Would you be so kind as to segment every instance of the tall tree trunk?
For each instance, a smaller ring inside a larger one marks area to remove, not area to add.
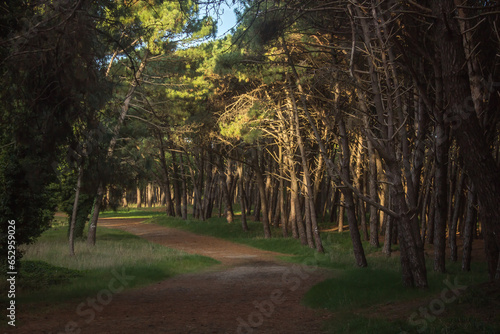
[[[360,267],[366,267],[367,263],[362,244],[357,222],[356,217],[355,208],[352,191],[346,187],[342,189],[345,201],[345,206],[351,239],[353,245],[353,249],[356,260],[356,264]],[[351,180],[349,168],[350,156],[350,152],[346,129],[345,128],[344,120],[341,117],[338,122],[339,129],[339,133],[342,149],[341,172],[345,180]]]
[[[448,169],[447,165],[448,161],[448,151],[449,147],[447,134],[443,124],[436,124],[436,138],[442,138],[442,140],[436,142],[435,153],[435,162],[434,193],[435,212],[434,215],[434,229],[435,233],[434,238],[434,271],[443,273],[446,271],[445,266],[446,232],[446,228],[448,216],[448,196],[447,192],[448,188]]]
[[[317,213],[321,215],[323,210],[321,209],[323,208],[320,194],[321,186],[322,182],[326,179],[323,177],[324,165],[324,159],[322,154],[320,154],[319,153],[317,166],[314,178],[313,195],[315,205],[315,209]],[[328,187],[324,187],[327,188],[328,190]]]
[[[172,179],[174,195],[175,207],[175,216],[180,217],[182,217],[182,207],[181,209],[182,202],[181,187],[180,182],[179,169],[176,152],[172,150],[171,152],[172,158],[172,162],[173,172]]]
[[[262,213],[262,220],[264,232],[264,236],[266,239],[271,238],[271,234],[269,222],[268,217],[268,211],[266,197],[266,189],[265,185],[264,180],[259,162],[258,152],[255,149],[254,164],[254,169],[256,177],[256,181],[260,196],[260,205]]]
[[[352,165],[355,165],[354,174],[354,187],[360,190],[360,192],[364,193],[363,184],[363,170],[362,166],[363,146],[363,137],[359,135],[358,139],[358,143],[356,149],[356,153],[355,158]],[[355,205],[359,214],[358,213],[358,218],[362,235],[364,240],[369,240],[367,228],[366,223],[366,219],[364,203],[363,201],[356,198],[355,201]]]
[[[392,236],[394,222],[394,218],[388,215],[385,215],[384,219],[386,220],[385,224],[384,241],[382,252],[384,254],[388,257],[391,256],[392,248],[391,250]],[[389,194],[388,202],[390,203],[391,201],[391,195]]]
[[[338,208],[342,207],[341,206],[341,197],[342,195],[340,190],[336,187],[335,186],[333,193],[331,202],[330,215],[330,222],[332,223],[336,222],[338,217],[337,212]]]
[[[450,257],[453,262],[457,262],[457,245],[456,241],[457,233],[457,228],[459,217],[459,213],[461,212],[462,202],[462,195],[465,177],[465,173],[462,171],[459,176],[455,191],[454,200],[454,205],[452,219],[450,223],[449,240],[450,253]]]
[[[474,228],[477,222],[477,213],[476,209],[477,201],[477,197],[476,192],[473,185],[470,185],[467,197],[467,211],[465,220],[465,224],[463,247],[462,267],[462,271],[470,271],[472,248],[473,239],[475,230]]]
[[[315,246],[312,233],[312,229],[311,210],[310,203],[307,198],[305,198],[304,205],[304,210],[305,214],[304,214],[306,230],[306,234],[308,246],[314,250]]]
[[[137,196],[136,204],[137,208],[141,208],[142,206],[141,190],[139,186],[137,186],[136,189],[136,198]]]
[[[165,149],[163,137],[160,133],[157,133],[157,137],[159,141],[160,155],[160,161],[162,169],[164,186],[163,186],[165,194],[166,206],[166,213],[170,216],[174,216],[174,205],[172,200],[170,182],[170,177],[165,155],[166,154]]]
[[[241,206],[241,220],[242,228],[245,232],[249,230],[246,217],[246,210],[245,191],[244,186],[243,167],[243,163],[239,162],[237,167],[239,178],[239,185],[240,189],[239,194]]]
[[[293,224],[292,229],[294,236],[299,238],[302,245],[307,245],[307,239],[304,226],[302,222],[302,215],[299,198],[299,188],[294,165],[292,158],[289,155],[288,159],[289,165],[289,169],[291,181],[291,201],[292,211],[290,219],[293,219],[292,224]],[[293,232],[296,230],[297,232]],[[298,233],[298,235],[294,234]]]
[[[146,190],[147,204],[148,208],[150,208],[152,207],[153,193],[153,186],[151,182],[150,181],[147,185]]]
[[[369,192],[370,198],[375,201],[378,201],[377,184],[377,174],[376,159],[375,152],[373,146],[370,141],[367,141],[368,145],[369,165],[369,178],[368,176]],[[370,206],[369,220],[370,232],[370,237],[369,241],[372,246],[376,247],[380,247],[379,240],[379,231],[378,226],[379,224],[377,212],[377,208],[373,206]]]
[[[78,169],[78,175],[75,193],[75,198],[73,206],[72,215],[70,224],[69,235],[69,248],[70,256],[74,256],[75,255],[74,246],[74,239],[76,220],[77,215],[79,198],[80,194],[82,177],[83,177],[83,169],[81,165]]]
[[[183,155],[184,154],[180,153],[181,172],[182,186],[182,218],[183,220],[187,220],[188,215],[187,211],[188,201],[188,197],[187,199],[188,193],[186,175],[186,167],[184,162]],[[187,160],[190,157],[186,157]]]
[[[338,212],[337,222],[338,230],[339,233],[342,233],[344,228],[344,224],[345,208],[345,197],[343,192],[341,191],[339,207]]]
[[[391,202],[394,206],[394,211],[399,212],[400,216],[397,222],[398,226],[399,240],[400,248],[402,249],[401,258],[401,263],[403,274],[403,283],[407,286],[413,286],[421,288],[428,287],[427,275],[423,244],[420,235],[419,226],[414,223],[408,209],[404,188],[401,182],[401,176],[399,166],[395,163],[388,163],[388,170],[389,180],[393,185]]]
[[[288,221],[288,215],[285,208],[285,204],[284,171],[284,166],[282,150],[280,145],[280,155],[279,153],[280,158],[279,171],[280,175],[279,184],[279,197],[278,202],[279,200],[280,221],[283,237],[288,237],[288,231],[287,227]]]
[[[226,217],[227,222],[231,225],[234,221],[234,215],[232,206],[232,202],[230,198],[228,187],[226,170],[226,166],[224,164],[222,157],[220,157],[219,164],[220,181],[220,185],[222,192],[224,203],[224,209]]]

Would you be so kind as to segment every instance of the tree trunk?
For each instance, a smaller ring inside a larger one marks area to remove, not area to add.
[[[246,210],[245,191],[244,186],[243,167],[243,163],[239,162],[237,167],[239,178],[239,185],[240,189],[239,194],[241,206],[241,220],[242,228],[245,232],[249,231],[249,230],[246,217]]]
[[[262,213],[262,220],[264,232],[264,236],[266,239],[271,238],[271,234],[269,222],[268,217],[268,211],[266,197],[266,189],[260,165],[259,166],[259,159],[257,153],[255,149],[254,164],[254,168],[256,177],[256,181],[259,192],[260,198],[260,205]]]
[[[459,217],[459,213],[461,212],[462,202],[462,195],[465,177],[465,173],[462,171],[460,174],[457,185],[456,186],[454,200],[454,205],[452,219],[450,223],[449,241],[450,253],[450,257],[453,262],[457,262],[457,245],[456,241],[457,233],[457,228]]]
[[[403,274],[403,283],[407,286],[413,286],[421,288],[428,288],[427,275],[425,261],[423,244],[420,238],[419,227],[414,225],[414,222],[410,216],[406,201],[404,189],[401,180],[400,170],[397,164],[393,165],[389,164],[388,169],[390,177],[389,180],[393,185],[391,202],[394,206],[394,211],[399,212],[400,216],[397,222],[398,225],[399,241],[401,251],[401,262]]]
[[[172,179],[174,195],[175,207],[175,216],[180,217],[182,217],[182,209],[181,207],[182,203],[182,199],[180,181],[179,170],[176,152],[172,150],[171,153],[172,159],[173,175]]]
[[[307,198],[306,198],[304,202],[305,221],[306,231],[307,243],[309,247],[310,248],[314,249],[316,247],[315,246],[312,234],[312,226],[311,213],[311,209],[310,204]]]
[[[83,168],[80,166],[78,169],[78,175],[75,194],[75,198],[73,206],[72,215],[70,224],[69,235],[69,248],[70,256],[74,256],[75,255],[74,246],[74,240],[76,220],[77,215],[79,198],[80,194],[82,177],[83,177]]]
[[[291,205],[293,210],[289,219],[293,219],[292,224],[292,231],[298,231],[294,233],[294,237],[297,237],[300,239],[302,245],[307,245],[307,239],[303,223],[302,222],[302,215],[299,198],[299,188],[295,170],[294,164],[291,157],[288,157],[290,175],[291,179]],[[299,234],[296,236],[295,233]]]
[[[159,141],[160,155],[160,161],[162,169],[163,177],[163,186],[165,194],[166,206],[166,213],[170,216],[174,216],[174,211],[170,187],[170,177],[165,155],[166,154],[165,150],[163,136],[159,133],[157,133],[157,137]]]
[[[345,205],[345,199],[344,192],[341,191],[337,220],[338,232],[341,233],[343,232],[344,225]]]
[[[364,193],[363,180],[363,170],[362,166],[363,148],[363,137],[359,135],[358,140],[358,144],[356,150],[356,155],[355,160],[352,164],[356,166],[354,172],[354,187],[360,190],[360,192]],[[358,213],[358,218],[362,235],[364,240],[369,240],[367,228],[366,223],[366,217],[364,203],[363,201],[356,198],[355,203]]]
[[[141,208],[142,207],[142,203],[141,190],[139,186],[137,186],[136,191],[136,204],[137,208]]]
[[[377,186],[377,174],[376,159],[375,152],[373,146],[370,141],[367,141],[368,145],[369,165],[369,178],[368,176],[369,192],[370,198],[375,201],[378,201]],[[370,206],[369,220],[370,232],[370,237],[369,241],[372,246],[376,247],[380,247],[379,240],[379,232],[378,226],[379,224],[377,212],[377,208],[374,206]]]
[[[259,189],[255,190],[254,188],[253,191],[254,196],[251,197],[255,198],[255,199],[253,203],[254,205],[253,220],[256,221],[261,221],[261,199]]]
[[[477,201],[477,196],[473,185],[471,185],[468,192],[467,199],[467,211],[465,221],[465,225],[463,245],[462,271],[470,271],[472,248],[474,233],[474,228],[477,222],[477,213],[476,209]]]
[[[448,135],[446,134],[446,130],[442,124],[436,124],[436,138],[443,138],[436,142],[435,153],[435,162],[434,193],[434,203],[435,207],[434,218],[434,229],[435,233],[434,238],[434,271],[443,273],[446,271],[445,266],[446,232],[446,227],[448,215],[448,200],[447,196],[448,184],[448,169],[447,165],[448,161],[448,151],[449,147],[448,140]]]
[[[394,219],[388,215],[386,215],[385,217],[386,223],[385,222],[384,242],[382,252],[384,254],[388,257],[390,257],[392,252],[391,247],[392,237],[393,225],[393,221]],[[390,198],[389,201],[390,203]]]
[[[148,208],[150,208],[152,207],[153,193],[153,187],[152,183],[148,183],[146,188],[147,204]]]
[[[222,157],[220,157],[219,165],[220,181],[220,185],[222,192],[224,203],[224,209],[226,217],[227,222],[231,225],[234,221],[234,215],[232,207],[232,202],[230,198],[228,187],[226,170]]]
[[[181,152],[180,157],[181,168],[182,190],[182,218],[183,220],[187,220],[188,215],[187,211],[188,203],[188,197],[187,199],[188,193],[186,175],[186,168],[183,157],[183,155]],[[189,156],[185,158],[189,159]]]
[[[345,206],[351,239],[353,245],[353,249],[356,260],[356,264],[360,267],[366,267],[367,263],[362,244],[357,222],[355,208],[352,191],[346,187],[342,189],[345,201]],[[351,177],[349,169],[350,156],[350,152],[346,129],[345,128],[344,120],[341,117],[338,122],[339,124],[339,133],[342,149],[341,172],[345,180],[351,180]]]
[[[283,237],[288,237],[288,231],[287,227],[288,221],[288,213],[286,212],[285,205],[285,201],[284,178],[284,170],[282,158],[281,156],[280,162],[281,160],[280,167],[279,194],[279,199],[280,221],[282,232]]]

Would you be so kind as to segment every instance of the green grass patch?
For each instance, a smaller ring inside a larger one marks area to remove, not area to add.
[[[428,271],[429,288],[425,290],[407,288],[402,285],[399,267],[382,269],[381,259],[376,259],[377,266],[365,268],[355,268],[338,271],[336,277],[319,283],[310,289],[303,298],[303,303],[309,307],[327,309],[335,313],[335,319],[326,323],[326,329],[331,333],[478,333],[499,333],[499,317],[492,322],[493,314],[482,319],[470,314],[471,310],[482,310],[481,313],[486,314],[492,309],[499,309],[498,294],[495,296],[490,293],[478,293],[476,286],[487,279],[485,264],[475,264],[475,271],[468,273],[460,272],[460,264],[448,264],[448,274],[442,274]],[[451,302],[443,302],[441,293],[446,290],[446,299],[454,296],[449,287],[468,287],[462,295]],[[439,312],[435,318],[431,309],[437,305],[444,305],[443,313]],[[393,305],[385,314],[378,311],[387,305]],[[420,311],[421,307],[430,314],[432,321],[428,321],[425,314]],[[399,312],[395,320],[387,320],[393,316],[394,308]]]
[[[99,214],[99,218],[109,218],[113,217],[122,218],[141,218],[148,219],[159,216],[165,216],[165,209],[160,207],[154,208],[120,208],[115,211],[104,211]]]
[[[353,268],[339,271],[335,278],[326,280],[311,288],[305,296],[302,302],[311,307],[328,309],[333,311],[358,309],[380,304],[384,304],[428,297],[438,294],[450,285],[457,284],[461,286],[474,286],[487,280],[484,264],[477,265],[479,270],[469,273],[460,272],[458,264],[448,264],[448,273],[444,274],[428,271],[429,288],[424,290],[407,288],[403,286],[398,266],[391,267],[389,262],[383,262],[388,259],[371,259],[370,265],[373,261],[375,265],[364,268]]]
[[[24,260],[20,269],[20,276],[21,278],[19,288],[20,291],[32,291],[39,290],[45,287],[69,283],[72,279],[83,276],[80,271],[51,265],[51,264],[41,261]]]

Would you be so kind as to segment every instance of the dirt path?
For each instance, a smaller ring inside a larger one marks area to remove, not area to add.
[[[24,326],[17,329],[16,333],[173,333],[313,333],[323,333],[321,329],[322,322],[329,316],[326,312],[309,309],[301,305],[300,301],[305,292],[312,286],[330,276],[329,272],[311,267],[279,261],[275,257],[282,254],[265,251],[215,238],[151,224],[143,224],[141,219],[101,219],[100,226],[120,229],[140,236],[153,242],[194,254],[200,254],[217,259],[221,264],[199,273],[181,275],[146,287],[130,290],[110,296],[103,293],[94,297],[110,303],[94,312],[88,305],[77,312],[78,302],[63,310],[57,309],[41,314],[21,316]],[[125,275],[122,279],[126,280],[126,273],[117,273],[117,277]]]

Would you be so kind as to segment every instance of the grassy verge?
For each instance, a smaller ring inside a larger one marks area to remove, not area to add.
[[[87,246],[86,242],[82,240],[76,241],[75,246],[76,256],[70,258],[67,242],[67,226],[60,220],[34,243],[23,248],[24,255],[20,265],[20,274],[17,279],[16,301],[21,304],[27,305],[40,302],[48,303],[53,305],[75,299],[82,299],[95,294],[103,289],[108,289],[111,283],[116,288],[130,288],[144,285],[159,281],[178,274],[200,270],[219,262],[203,256],[192,255],[149,242],[134,235],[121,231],[99,227],[98,232],[98,240],[95,247]],[[121,277],[121,281],[116,278]]]

